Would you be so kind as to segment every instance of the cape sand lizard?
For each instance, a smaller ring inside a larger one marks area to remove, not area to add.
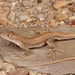
[[[53,54],[57,51],[59,51],[64,52],[61,50],[57,49],[55,45],[54,46],[53,42],[55,39],[58,40],[71,39],[75,38],[75,34],[72,34],[60,32],[47,32],[34,37],[28,38],[22,36],[12,31],[9,31],[5,32],[0,32],[0,36],[5,39],[9,41],[14,43],[20,47],[24,50],[29,51],[30,49],[29,48],[41,47],[42,46],[46,44],[48,44],[50,48],[48,54],[49,52],[49,56],[55,55]]]

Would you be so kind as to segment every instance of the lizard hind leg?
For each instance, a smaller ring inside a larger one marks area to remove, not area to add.
[[[53,57],[51,58],[55,60],[56,58],[56,53],[57,51],[60,52],[64,53],[64,51],[59,49],[53,44],[52,39],[51,41],[49,40],[45,42],[48,44],[50,48],[48,52],[47,52],[49,57]]]
[[[56,53],[57,51],[60,52],[64,53],[64,51],[56,48],[52,48],[54,49],[49,49],[48,53],[47,51],[49,57],[53,57],[51,58],[55,60],[56,58]]]

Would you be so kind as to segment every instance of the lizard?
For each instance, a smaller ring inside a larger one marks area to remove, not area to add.
[[[75,38],[75,34],[60,32],[46,32],[42,34],[40,34],[36,36],[29,38],[22,36],[15,32],[11,31],[7,30],[9,31],[3,32],[5,31],[0,32],[0,36],[5,39],[11,42],[12,42],[17,45],[21,48],[26,51],[29,51],[31,47],[32,48],[41,47],[46,44],[50,47],[49,52],[48,50],[48,55],[53,57],[54,59],[55,57],[55,55],[53,55],[57,52],[55,51],[63,52],[64,54],[64,51],[57,48],[53,43],[54,40],[60,40],[71,39]]]

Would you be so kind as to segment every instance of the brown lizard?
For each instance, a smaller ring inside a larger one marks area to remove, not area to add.
[[[62,32],[47,32],[34,37],[28,38],[22,36],[12,31],[8,31],[6,32],[0,32],[0,36],[5,39],[10,41],[14,43],[20,47],[24,50],[30,51],[29,50],[30,48],[39,47],[44,46],[42,45],[48,44],[50,48],[48,54],[49,52],[49,56],[51,56],[57,51],[59,51],[64,52],[61,50],[57,49],[55,45],[53,43],[54,40],[58,40],[71,39],[75,38],[75,34],[71,34]]]

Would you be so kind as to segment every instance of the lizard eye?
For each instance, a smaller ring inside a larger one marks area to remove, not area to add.
[[[8,34],[7,36],[9,36]]]

